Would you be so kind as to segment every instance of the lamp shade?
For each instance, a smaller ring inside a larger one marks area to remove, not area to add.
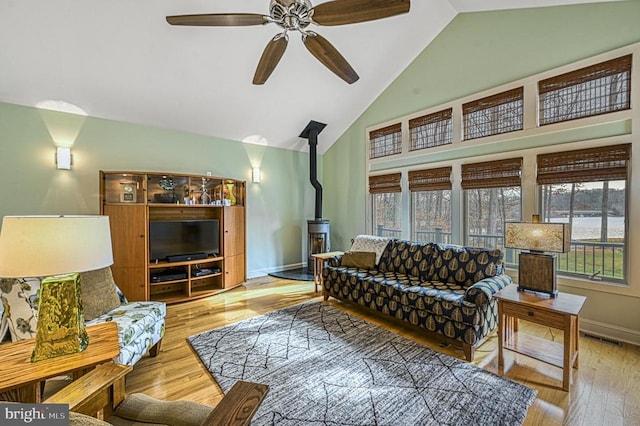
[[[505,222],[505,248],[521,249],[544,252],[551,252],[566,253],[570,251],[570,225],[567,223],[537,223],[515,222]]]
[[[113,259],[109,220],[108,216],[73,216],[4,216],[0,233],[0,278],[37,277],[89,271],[113,265]]]

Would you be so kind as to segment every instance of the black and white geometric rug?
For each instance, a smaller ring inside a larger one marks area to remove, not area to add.
[[[536,391],[456,358],[435,351],[355,317],[324,303],[313,301],[192,336],[188,340],[206,367],[225,393],[240,379],[270,385],[270,390],[252,421],[254,425],[519,425],[524,421],[528,408],[535,399]]]

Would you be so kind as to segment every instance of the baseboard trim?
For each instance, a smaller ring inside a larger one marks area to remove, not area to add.
[[[617,326],[581,318],[580,321],[580,331],[582,331],[596,336],[640,346],[640,331]]]
[[[252,279],[266,276],[270,273],[275,272],[286,270],[297,269],[307,265],[306,262],[300,262],[298,263],[285,265],[274,267],[255,270],[247,272],[247,279]]]

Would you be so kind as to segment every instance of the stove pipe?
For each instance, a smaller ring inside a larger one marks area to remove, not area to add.
[[[300,137],[308,139],[310,148],[310,181],[316,192],[315,195],[315,219],[318,220],[322,219],[322,187],[317,178],[317,137],[327,124],[317,122],[312,119],[299,136]]]

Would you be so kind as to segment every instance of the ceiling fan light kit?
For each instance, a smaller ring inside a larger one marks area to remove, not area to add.
[[[331,71],[350,85],[358,80],[359,76],[347,61],[330,42],[315,32],[306,29],[309,25],[330,26],[363,22],[385,18],[406,13],[410,11],[410,0],[335,0],[326,2],[314,7],[309,0],[271,0],[269,8],[270,15],[264,15],[247,13],[201,14],[166,16],[166,20],[171,25],[194,26],[253,26],[274,23],[284,30],[269,41],[263,52],[254,75],[253,84],[260,85],[265,83],[281,59],[287,47],[289,31],[297,31],[301,34],[304,45],[310,53]]]

